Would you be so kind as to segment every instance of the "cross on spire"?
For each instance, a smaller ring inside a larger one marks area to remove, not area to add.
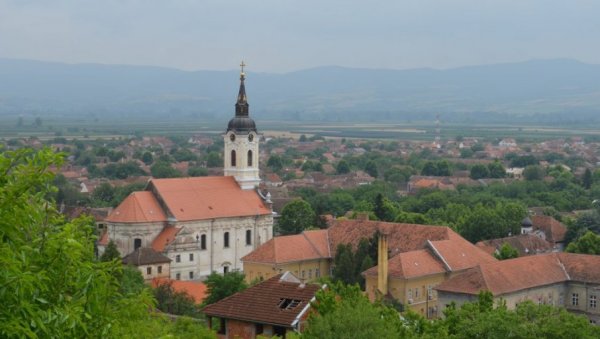
[[[244,71],[244,68],[246,65],[242,59],[240,66],[241,66],[241,72],[243,75]]]

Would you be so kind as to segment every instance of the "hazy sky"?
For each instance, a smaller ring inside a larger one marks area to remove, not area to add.
[[[234,69],[243,57],[251,71],[283,72],[325,65],[376,68],[409,68],[424,67],[445,68],[468,65],[528,60],[536,58],[572,58],[591,63],[600,63],[600,1],[596,0],[373,0],[369,1],[339,0],[99,0],[0,0],[0,57],[35,59],[78,63],[83,62],[166,66],[190,70],[209,69]]]

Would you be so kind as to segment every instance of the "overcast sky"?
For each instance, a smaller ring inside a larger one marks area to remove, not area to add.
[[[33,59],[77,63],[83,62],[164,66],[190,70],[215,70],[234,69],[243,57],[251,71],[284,72],[326,65],[354,67],[403,69],[422,67],[445,68],[469,65],[519,61],[540,58],[573,58],[584,62],[600,64],[600,1],[596,0],[377,0],[367,1],[337,0],[96,0],[0,0],[0,57]]]

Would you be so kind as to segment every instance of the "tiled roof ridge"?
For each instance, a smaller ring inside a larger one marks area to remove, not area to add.
[[[428,238],[427,243],[428,247],[432,250],[434,255],[440,260],[442,261],[446,270],[451,272],[452,270],[451,266],[449,264],[441,254],[435,247],[433,243]]]

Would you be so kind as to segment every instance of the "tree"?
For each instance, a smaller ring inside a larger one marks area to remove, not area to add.
[[[379,192],[375,198],[374,207],[374,211],[373,211],[378,219],[384,221],[393,221],[395,218],[397,212],[395,207],[391,201],[380,193]]]
[[[242,291],[248,287],[244,279],[245,275],[240,272],[231,272],[223,275],[213,272],[208,276],[204,282],[207,287],[207,296],[202,305],[207,305],[212,304],[220,300],[236,293]]]
[[[278,225],[279,231],[284,235],[301,233],[304,230],[309,228],[314,225],[315,214],[309,203],[301,199],[297,199],[290,202],[283,207]]]
[[[152,290],[157,301],[157,308],[162,311],[169,314],[190,316],[196,318],[200,317],[200,311],[192,296],[183,291],[175,291],[172,286],[172,282],[168,281],[169,282],[161,283]]]
[[[545,172],[543,168],[538,165],[528,165],[523,171],[523,176],[527,181],[542,180],[544,177]]]
[[[595,234],[594,232],[589,231],[575,241],[570,243],[569,244],[566,249],[567,252],[576,253],[591,254],[596,255],[600,255],[600,235]]]
[[[207,168],[203,167],[190,167],[188,170],[188,175],[192,177],[197,177],[206,176],[208,175],[208,171]]]
[[[213,151],[208,154],[206,160],[207,165],[206,166],[210,168],[218,167],[222,167],[223,165],[223,160],[220,154],[221,153],[215,152]]]
[[[154,160],[152,153],[148,152],[144,152],[141,157],[141,160],[147,165],[151,165]]]
[[[347,161],[342,159],[338,163],[336,169],[337,174],[346,174],[350,172],[350,167]]]
[[[115,198],[115,188],[110,184],[105,182],[97,186],[92,193],[92,197],[95,206],[111,206],[114,198]]]
[[[517,258],[519,255],[518,250],[509,244],[510,243],[504,242],[506,243],[503,243],[498,252],[499,253],[494,253],[494,257],[495,257],[500,260],[510,259],[513,258]]]
[[[170,164],[162,161],[158,161],[160,162],[157,162],[150,168],[152,176],[155,178],[170,178],[181,177],[181,173],[176,169],[172,167],[171,166]]]
[[[489,168],[482,164],[476,164],[471,167],[470,173],[470,177],[475,180],[483,178],[488,178],[490,175]]]
[[[119,260],[121,259],[121,255],[116,245],[113,240],[110,240],[104,252],[100,258],[100,261],[106,262],[110,262],[115,260]]]
[[[0,211],[0,261],[2,265],[0,272],[0,320],[0,337],[39,337],[70,338],[95,336],[118,337],[132,337],[135,333],[130,326],[134,323],[153,327],[163,320],[153,320],[148,310],[153,307],[153,298],[145,290],[138,294],[125,296],[120,293],[119,276],[123,266],[117,262],[101,262],[95,260],[93,228],[92,221],[87,218],[77,218],[67,222],[58,212],[53,202],[46,199],[52,190],[53,170],[48,170],[53,166],[61,166],[62,157],[48,149],[37,152],[30,149],[0,153]],[[156,334],[165,335],[169,333],[162,330]]]
[[[307,139],[306,135],[302,134],[299,138],[299,142],[306,142],[307,140]]]
[[[280,156],[278,155],[274,155],[270,156],[267,162],[267,166],[270,167],[272,171],[276,172],[280,171],[283,167],[283,162]]]
[[[590,189],[593,183],[593,179],[591,171],[589,168],[586,168],[582,180],[582,184],[585,189]]]
[[[501,162],[497,161],[488,164],[489,176],[491,178],[504,178],[506,175],[506,171],[504,167]]]

